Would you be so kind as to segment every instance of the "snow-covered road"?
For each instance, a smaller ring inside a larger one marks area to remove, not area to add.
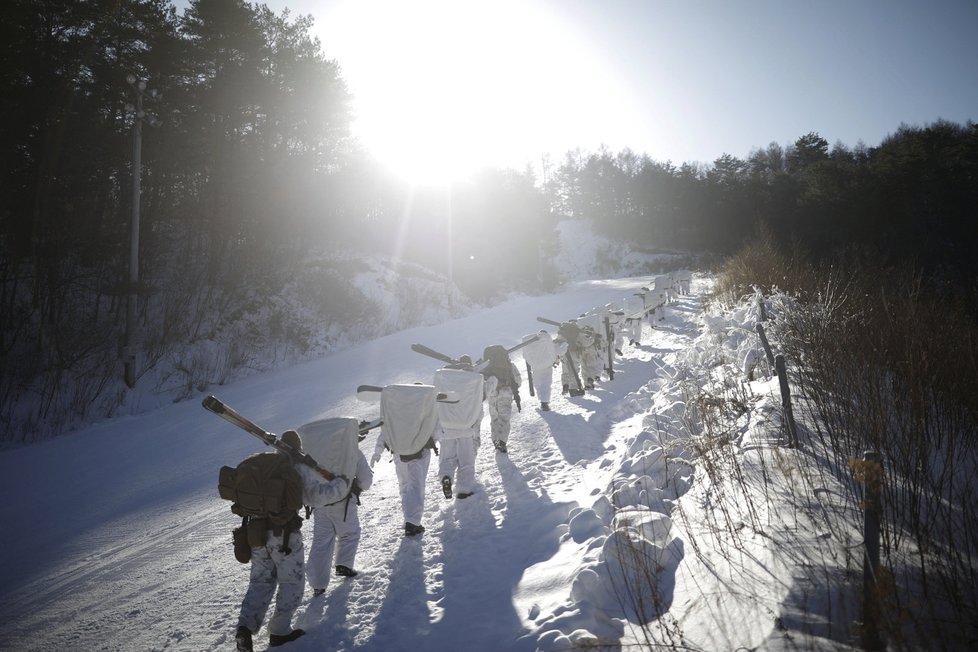
[[[237,611],[247,580],[247,568],[232,559],[229,532],[235,521],[215,492],[217,469],[261,447],[257,441],[204,411],[195,399],[140,416],[112,420],[52,441],[0,454],[0,484],[6,497],[0,515],[9,528],[2,565],[0,649],[231,650]],[[697,334],[698,297],[679,299],[661,330],[646,328],[644,347],[626,347],[613,381],[600,383],[597,391],[573,400],[556,394],[548,414],[524,391],[524,411],[515,416],[508,457],[483,444],[478,457],[479,492],[467,501],[445,501],[432,480],[427,500],[424,537],[404,539],[393,464],[379,462],[374,488],[362,497],[363,538],[358,559],[359,578],[334,582],[324,597],[306,600],[296,619],[310,634],[289,647],[302,649],[453,650],[533,649],[533,639],[516,640],[526,632],[526,617],[516,606],[533,604],[537,596],[520,594],[524,570],[556,555],[572,508],[591,503],[606,487],[625,452],[622,441],[638,427],[632,410],[620,407]],[[315,361],[211,391],[273,433],[324,416],[371,417],[376,406],[356,402],[353,389],[359,384],[428,381],[439,363],[409,351],[410,342],[421,342],[455,355],[467,352],[477,357],[485,345],[496,342],[510,345],[539,327],[536,316],[561,320],[623,297],[650,279],[638,278],[575,284],[557,295],[518,298],[476,315],[440,325],[401,332]],[[550,590],[568,591],[556,573]],[[369,451],[375,433],[361,445]]]

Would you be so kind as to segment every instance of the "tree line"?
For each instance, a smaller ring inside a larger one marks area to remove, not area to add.
[[[539,290],[558,281],[548,262],[555,247],[555,225],[561,219],[590,219],[601,233],[645,247],[732,252],[762,223],[784,241],[797,241],[822,256],[847,243],[870,247],[974,283],[977,127],[940,121],[925,127],[901,127],[877,147],[829,145],[813,132],[784,147],[771,143],[742,159],[725,154],[709,165],[663,163],[630,151],[569,152],[563,161],[540,171],[485,169],[469,180],[441,188],[415,189],[386,172],[350,135],[354,106],[338,62],[325,58],[321,43],[310,34],[312,19],[237,0],[191,0],[181,15],[169,0],[13,0],[5,5],[0,42],[2,195],[0,218],[0,363],[5,371],[0,385],[1,423],[26,395],[52,405],[65,386],[57,380],[38,384],[36,378],[100,378],[73,403],[87,404],[115,378],[125,316],[133,194],[135,105],[139,82],[145,82],[142,123],[138,317],[151,334],[139,343],[147,359],[160,359],[170,342],[197,338],[283,288],[306,258],[321,251],[372,253],[424,264],[478,300],[507,289]]]
[[[762,225],[784,243],[796,243],[817,259],[827,259],[845,248],[864,248],[896,264],[909,262],[956,283],[968,283],[978,270],[974,254],[978,237],[978,126],[939,120],[925,127],[902,125],[877,147],[832,145],[817,133],[807,133],[785,147],[775,143],[753,150],[745,160],[725,153],[709,165],[662,163],[629,150],[588,154],[570,153],[545,184],[552,207],[566,216],[590,218],[608,235],[661,247],[733,253]]]

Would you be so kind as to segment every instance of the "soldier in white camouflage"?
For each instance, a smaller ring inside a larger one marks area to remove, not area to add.
[[[241,606],[235,638],[237,652],[253,652],[252,636],[260,629],[277,588],[275,608],[268,624],[269,647],[276,647],[297,639],[305,633],[302,629],[291,629],[292,618],[302,599],[305,583],[303,537],[300,529],[278,531],[268,530],[264,545],[251,547],[251,570],[248,588]],[[294,467],[302,479],[304,505],[319,507],[341,500],[347,491],[347,483],[342,477],[327,481],[308,465],[296,463]],[[301,441],[296,431],[286,431],[281,440],[297,450],[301,449]]]

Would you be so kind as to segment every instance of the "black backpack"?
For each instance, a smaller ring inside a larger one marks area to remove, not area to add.
[[[518,390],[512,371],[511,363],[508,352],[504,346],[500,345],[492,345],[484,348],[483,360],[488,361],[489,365],[480,372],[486,377],[494,376],[498,379],[499,387],[509,386],[514,392]]]

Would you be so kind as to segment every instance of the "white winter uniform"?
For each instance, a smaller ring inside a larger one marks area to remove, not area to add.
[[[578,336],[577,343],[576,360],[579,364],[579,373],[582,383],[584,383],[586,389],[594,389],[594,369],[596,364],[595,343],[595,336],[593,330],[582,328]]]
[[[384,421],[381,433],[378,437],[373,460],[379,459],[385,447],[389,448],[393,454],[403,513],[406,523],[421,525],[424,507],[425,481],[430,465],[433,436],[438,426],[435,408],[435,387],[428,385],[388,385],[381,391],[381,415]]]
[[[624,330],[627,331],[629,342],[633,342],[640,343],[645,305],[643,297],[633,295],[626,298],[624,302],[624,309],[626,321]]]
[[[289,533],[288,542],[290,553],[282,552],[283,534],[275,535],[269,530],[265,546],[252,547],[249,585],[240,609],[238,625],[246,627],[255,634],[261,626],[277,587],[276,605],[268,626],[269,634],[286,635],[292,631],[291,623],[294,613],[301,601],[304,589],[304,549],[301,529]],[[347,489],[347,483],[338,477],[328,482],[310,467],[304,464],[295,464],[303,482],[303,503],[310,506],[319,507],[341,499]]]
[[[440,446],[438,476],[451,478],[458,494],[472,493],[475,488],[475,461],[481,424],[484,414],[484,381],[481,373],[460,369],[441,369],[435,372],[434,385],[441,392],[453,392],[458,403],[436,403],[439,425],[436,434]]]
[[[680,294],[687,295],[690,293],[690,286],[692,277],[692,273],[688,270],[683,270],[679,271],[678,279],[680,291]]]
[[[537,340],[523,348],[524,359],[531,371],[534,391],[541,403],[549,403],[552,389],[554,365],[560,355],[566,352],[566,344],[562,339],[557,346],[546,330],[542,330],[538,333],[525,336],[524,341],[536,336]],[[559,352],[558,348],[564,350]]]
[[[582,375],[591,380],[590,384],[599,379],[606,366],[607,359],[606,340],[603,316],[597,313],[591,313],[577,320],[581,326],[591,326],[591,333],[589,350],[582,352]]]
[[[361,528],[358,513],[358,497],[350,493],[337,502],[313,509],[313,537],[309,552],[307,566],[307,580],[312,589],[325,589],[329,584],[331,567],[341,565],[353,569],[361,535]],[[359,452],[356,473],[357,484],[363,492],[370,489],[373,479],[373,474],[364,455]]]
[[[486,392],[486,400],[489,408],[491,437],[493,441],[507,442],[511,427],[511,419],[514,400],[514,392],[508,385],[500,387],[497,378],[490,376],[485,380]],[[518,368],[510,361],[511,372],[516,386],[521,385],[522,379]]]

